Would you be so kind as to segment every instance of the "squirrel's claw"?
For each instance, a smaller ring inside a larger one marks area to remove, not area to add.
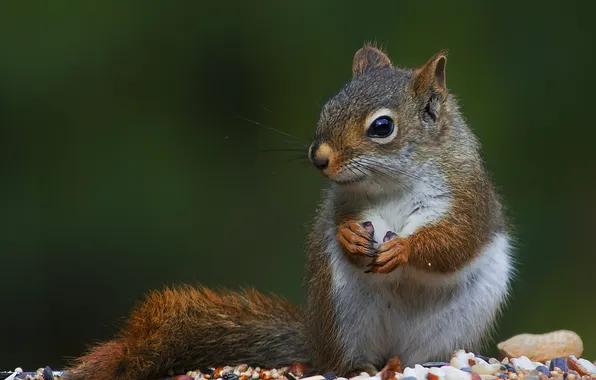
[[[397,237],[397,234],[391,231],[387,231],[383,239],[383,242],[386,242],[393,239]]]
[[[349,221],[342,224],[338,227],[337,236],[338,241],[343,248],[349,253],[353,255],[362,256],[375,257],[376,253],[373,246],[375,242],[373,238],[374,230],[373,224],[369,221],[367,221],[361,224],[354,221]]]

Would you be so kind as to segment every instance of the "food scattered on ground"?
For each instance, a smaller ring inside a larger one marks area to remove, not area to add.
[[[305,373],[304,366],[299,364],[291,367],[268,369],[246,365],[199,369],[182,374],[171,372],[168,380],[329,380],[508,380],[545,380],[549,379],[562,380],[596,380],[596,364],[580,357],[583,349],[581,339],[575,333],[563,330],[547,334],[539,335],[524,334],[519,335],[499,344],[498,348],[504,357],[500,360],[460,350],[454,352],[449,362],[430,362],[418,364],[413,367],[402,368],[398,360],[391,360],[383,370],[375,374],[363,372],[349,379],[338,376],[334,373],[316,374]],[[0,372],[0,380],[58,380],[64,375],[63,371],[53,371],[49,366],[33,372],[25,372],[20,368],[7,372]]]

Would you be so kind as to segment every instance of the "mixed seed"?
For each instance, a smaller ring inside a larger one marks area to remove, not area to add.
[[[298,366],[275,369],[262,369],[258,367],[253,368],[245,365],[233,367],[214,368],[188,372],[184,375],[175,376],[172,380],[269,380],[273,379],[288,380],[404,380],[498,380],[502,379],[523,380],[544,380],[548,379],[567,380],[596,380],[596,365],[584,359],[579,359],[572,355],[554,358],[545,362],[535,362],[524,356],[516,358],[506,358],[501,361],[494,358],[490,358],[460,350],[455,352],[449,362],[429,362],[405,368],[402,372],[395,372],[388,375],[380,372],[376,374],[362,373],[349,379],[337,376],[332,372],[320,375],[305,375],[302,367]]]
[[[569,331],[562,330],[542,335],[522,334],[514,337],[498,345],[499,351],[504,359],[500,360],[460,350],[454,352],[449,362],[429,362],[402,369],[398,360],[394,359],[389,362],[386,368],[376,374],[362,373],[349,379],[338,376],[332,372],[319,375],[307,374],[305,368],[300,364],[289,367],[267,369],[245,365],[214,368],[203,368],[180,375],[171,370],[169,380],[323,380],[508,380],[545,380],[549,379],[564,380],[596,380],[596,364],[580,357],[583,351],[583,343],[577,334]],[[33,372],[25,372],[20,368],[7,372],[0,372],[0,380],[56,380],[65,375],[64,371],[53,371],[49,366]]]
[[[524,356],[499,360],[459,350],[455,352],[449,362],[429,362],[406,368],[401,372],[371,374],[364,372],[349,379],[337,376],[332,372],[321,375],[305,375],[303,367],[299,365],[275,369],[267,369],[242,365],[233,367],[229,366],[218,368],[206,368],[194,371],[190,371],[183,375],[174,376],[174,372],[167,380],[270,380],[274,379],[285,380],[419,380],[499,380],[503,379],[520,380],[544,380],[548,379],[565,380],[596,380],[596,363],[570,355],[566,357],[558,357],[544,362],[535,362]],[[0,379],[9,380],[21,379],[32,380],[49,380],[60,379],[64,372],[52,370],[48,367],[39,369],[35,372],[24,372],[19,368],[10,372],[0,372]]]

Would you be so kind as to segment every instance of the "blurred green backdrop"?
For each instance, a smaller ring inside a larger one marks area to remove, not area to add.
[[[305,230],[325,182],[309,167],[288,161],[288,155],[261,150],[287,147],[282,136],[241,120],[246,118],[308,138],[313,134],[321,105],[349,79],[352,55],[366,41],[375,40],[384,45],[395,63],[411,67],[420,65],[441,48],[449,48],[448,85],[460,99],[464,112],[484,144],[486,161],[505,199],[517,229],[519,273],[510,304],[499,326],[498,339],[517,333],[572,329],[584,337],[586,358],[596,359],[594,276],[596,263],[593,231],[596,220],[594,125],[592,114],[595,83],[594,22],[591,10],[574,2],[565,5],[551,0],[533,3],[418,1],[306,0],[298,2],[230,1],[127,2],[107,1],[2,2],[0,6],[0,135],[2,171],[0,206],[1,328],[0,368],[62,366],[66,358],[79,355],[88,344],[111,337],[133,305],[149,290],[170,283],[198,283],[236,287],[250,284],[301,303]]]

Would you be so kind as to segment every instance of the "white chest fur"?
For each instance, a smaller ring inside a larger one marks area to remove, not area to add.
[[[507,295],[511,271],[509,238],[503,233],[495,234],[478,257],[457,273],[445,275],[419,271],[407,266],[398,269],[388,275],[366,274],[364,268],[353,265],[342,254],[334,235],[330,233],[327,246],[333,281],[333,297],[336,317],[340,327],[339,336],[348,357],[360,358],[381,367],[390,357],[397,356],[408,366],[423,361],[445,359],[457,348],[473,349],[479,345],[488,334],[496,316]],[[386,231],[392,231],[401,236],[408,236],[422,226],[440,218],[449,208],[450,196],[439,188],[419,188],[402,197],[378,203],[363,213],[363,221],[370,220],[375,228],[375,241],[382,242]]]

